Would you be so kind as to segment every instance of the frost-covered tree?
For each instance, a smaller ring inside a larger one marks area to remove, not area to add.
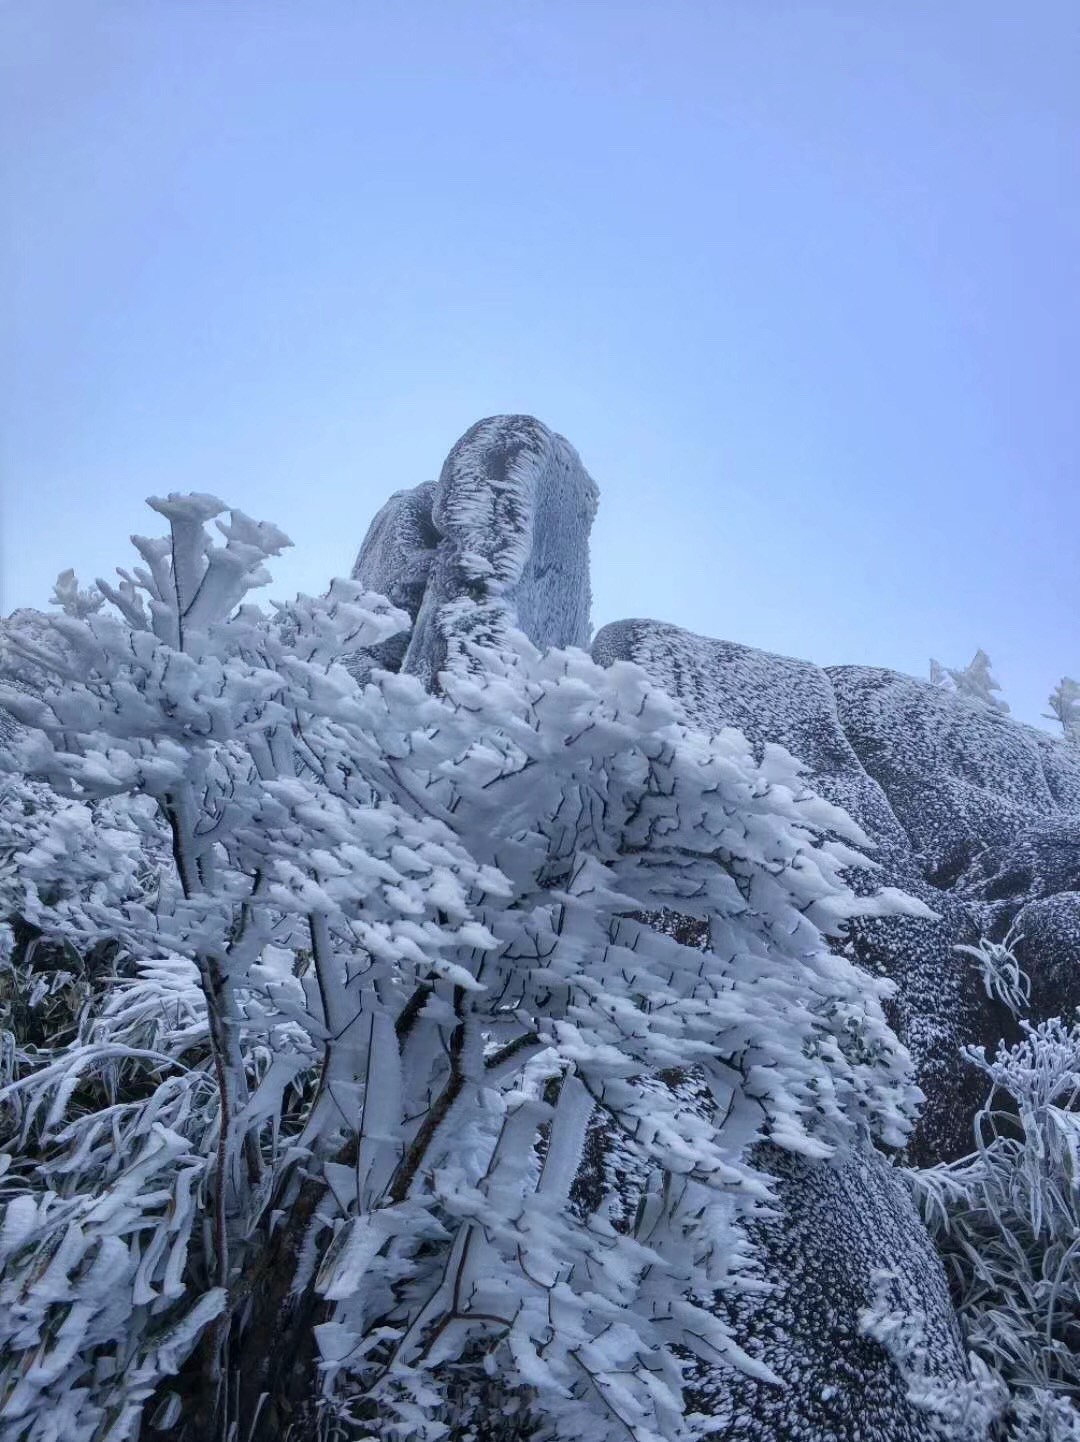
[[[1058,685],[1049,697],[1048,703],[1050,710],[1046,714],[1048,719],[1057,720],[1062,727],[1066,739],[1075,742],[1080,741],[1080,683],[1067,676],[1062,678]]]
[[[967,1059],[986,1073],[991,1091],[975,1122],[976,1150],[962,1160],[911,1174],[921,1210],[946,1263],[966,1341],[980,1365],[975,1371],[984,1410],[993,1401],[993,1431],[981,1431],[1005,1442],[1078,1442],[1080,1431],[1080,1027],[1055,1018],[1038,1026],[1021,1022],[1025,1037],[988,1059],[981,1048],[967,1050]]]
[[[821,1159],[867,1135],[901,1145],[918,1095],[880,1006],[890,984],[866,976],[829,945],[853,915],[919,908],[890,892],[856,898],[843,879],[867,840],[844,814],[809,791],[789,754],[768,746],[760,763],[741,734],[702,735],[634,665],[599,668],[580,651],[538,652],[519,636],[498,653],[475,648],[432,696],[413,678],[376,671],[360,685],[341,662],[401,630],[407,618],[351,581],[267,612],[246,599],[287,539],[273,527],[227,511],[213,496],[152,500],[170,526],[164,539],[133,538],[142,564],[88,593],[64,576],[48,624],[7,625],[3,662],[16,676],[0,697],[23,731],[8,751],[0,846],[0,912],[20,920],[0,933],[10,1011],[0,1050],[0,1433],[7,1442],[121,1442],[147,1420],[170,1438],[468,1437],[479,1388],[497,1393],[505,1426],[528,1425],[537,1438],[672,1439],[695,1435],[680,1400],[685,1359],[697,1355],[758,1372],[707,1305],[714,1292],[744,1286],[740,1220],[770,1195],[746,1156],[761,1138]],[[585,1209],[572,1188],[597,1110],[637,1169],[640,1203],[629,1222],[612,1191]],[[42,1005],[70,996],[58,1034],[33,1031]],[[658,917],[694,918],[701,944],[684,945]]]
[[[971,662],[966,668],[948,668],[932,658],[930,664],[930,679],[932,684],[955,692],[969,699],[978,701],[1006,714],[1009,710],[1008,704],[997,694],[1001,688],[990,672],[991,663],[987,653],[980,648],[976,652]]]

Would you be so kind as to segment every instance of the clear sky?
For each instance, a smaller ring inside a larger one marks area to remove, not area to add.
[[[634,614],[825,663],[862,661],[926,675],[930,655],[957,666],[985,646],[1016,714],[1034,721],[1063,671],[1080,676],[1080,5],[1074,0],[469,0],[0,0],[2,610],[46,603],[55,573],[73,565],[84,581],[129,561],[128,534],[154,526],[142,498],[170,490],[207,490],[286,529],[296,543],[269,594],[314,590],[349,567],[371,516],[391,491],[433,477],[451,443],[475,418],[527,410],[569,437],[602,488],[593,546],[595,624]]]

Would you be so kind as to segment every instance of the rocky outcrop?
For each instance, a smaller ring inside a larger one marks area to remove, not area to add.
[[[777,1213],[758,1222],[756,1239],[775,1289],[730,1315],[740,1340],[789,1384],[781,1390],[733,1375],[729,1369],[701,1372],[696,1381],[697,1402],[720,1422],[719,1436],[765,1442],[783,1439],[926,1442],[934,1435],[930,1416],[909,1402],[906,1382],[882,1347],[859,1331],[859,1314],[872,1303],[877,1272],[900,1267],[908,1301],[928,1318],[928,1368],[940,1381],[963,1377],[964,1362],[940,1264],[893,1166],[871,1148],[831,1166],[815,1166],[772,1148],[762,1148],[760,1161],[777,1179]],[[495,646],[516,625],[537,645],[585,645],[588,635],[588,536],[596,491],[570,446],[528,417],[503,417],[480,422],[453,447],[437,484],[398,494],[379,512],[359,555],[353,577],[386,594],[415,619],[409,644],[359,661],[412,671],[432,686],[444,667],[470,664],[470,645]],[[646,621],[630,621],[603,629],[592,648],[597,661],[635,660],[682,701],[691,719],[708,730],[735,725],[755,743],[780,742],[806,763],[809,783],[850,812],[876,843],[885,882],[926,885],[913,861],[910,841],[883,788],[864,766],[840,723],[833,684],[820,668]],[[950,944],[960,929],[950,921],[908,920],[910,948],[951,967]],[[952,1032],[940,1043],[957,1074]]]
[[[1019,908],[1015,917],[1016,953],[1031,982],[1030,1009],[1033,1017],[1042,1018],[1054,1015],[1072,1016],[1080,1006],[1080,890],[1073,890],[1032,901]]]
[[[1067,954],[1074,931],[1071,900],[1051,905],[1051,898],[1070,898],[1080,884],[1080,752],[1063,741],[1013,721],[994,708],[911,677],[868,667],[829,667],[825,673],[833,686],[839,722],[867,774],[879,784],[907,838],[906,853],[889,853],[899,884],[931,904],[942,918],[936,944],[920,954],[902,923],[855,930],[861,957],[899,982],[897,1027],[914,1054],[927,1103],[913,1153],[919,1162],[953,1158],[971,1149],[971,1119],[981,1091],[974,1071],[958,1062],[959,1047],[973,1043],[993,1051],[1000,1039],[1016,1037],[1015,1019],[987,995],[976,966],[954,946],[979,937],[1002,940],[1015,922],[1019,958],[1033,978],[1030,1016],[1035,1022],[1070,1010],[1078,989]]]
[[[767,653],[740,644],[699,636],[674,626],[649,620],[625,620],[603,627],[592,644],[593,659],[605,666],[617,660],[634,660],[671,694],[679,698],[693,723],[711,732],[730,726],[742,731],[759,751],[767,741],[783,745],[806,766],[808,782],[829,800],[845,808],[864,830],[888,851],[905,852],[908,840],[881,786],[867,774],[840,723],[834,691],[827,674],[812,663]]]
[[[392,639],[369,663],[402,668],[434,686],[443,667],[468,661],[471,647],[497,647],[512,627],[522,630],[536,645],[584,646],[588,643],[590,599],[588,537],[597,502],[597,490],[570,444],[529,416],[499,416],[478,422],[452,447],[436,483],[397,493],[376,517],[353,568],[353,578],[382,593],[411,614],[415,625],[404,649]]]
[[[1069,1012],[1080,1000],[1080,752],[981,703],[891,671],[847,666],[826,668],[642,619],[605,626],[591,646],[598,663],[633,660],[681,702],[690,720],[708,730],[736,727],[758,748],[778,742],[803,761],[809,785],[850,814],[865,833],[875,873],[852,872],[852,885],[891,885],[919,898],[933,915],[862,919],[851,926],[846,947],[862,967],[896,982],[891,1019],[912,1055],[927,1104],[906,1159],[925,1164],[966,1153],[983,1080],[960,1059],[964,1044],[987,1046],[1015,1033],[1015,1018],[989,996],[975,963],[956,947],[1010,934],[1031,981],[1032,1018]],[[778,1389],[722,1367],[693,1375],[692,1404],[710,1416],[712,1434],[733,1442],[929,1442],[938,1435],[931,1414],[914,1404],[897,1360],[859,1326],[883,1272],[893,1274],[900,1307],[922,1319],[925,1376],[947,1387],[964,1379],[965,1362],[942,1268],[893,1159],[868,1147],[821,1164],[763,1145],[754,1161],[775,1180],[776,1205],[754,1222],[752,1237],[772,1286],[760,1294],[720,1300],[739,1342],[785,1382]],[[409,613],[412,630],[352,659],[357,675],[376,667],[411,672],[433,689],[445,667],[475,665],[475,648],[498,648],[515,628],[540,647],[589,645],[588,537],[598,493],[572,446],[529,416],[502,416],[477,422],[451,449],[438,480],[396,493],[377,514],[358,554],[352,577]],[[593,1167],[610,1164],[611,1140],[596,1120]],[[575,1201],[588,1205],[589,1179],[583,1166]],[[13,734],[0,710],[0,746]]]
[[[1054,791],[1068,796],[1071,768],[1065,748],[989,706],[909,676],[870,667],[836,666],[824,672],[832,686],[840,724],[866,772],[879,783],[904,830],[917,868],[929,883],[943,890],[953,890],[984,848],[1005,846],[1024,828],[1062,809]],[[1046,763],[1056,780],[1052,789]]]
[[[729,1317],[740,1343],[788,1383],[781,1391],[727,1371],[699,1381],[701,1407],[722,1423],[719,1437],[772,1442],[910,1442],[936,1436],[930,1414],[909,1404],[906,1383],[882,1348],[859,1331],[858,1315],[873,1304],[877,1274],[897,1269],[908,1305],[927,1319],[929,1371],[940,1381],[964,1375],[961,1349],[941,1265],[893,1165],[872,1149],[836,1164],[814,1165],[769,1146],[759,1150],[758,1164],[777,1181],[778,1215],[758,1224],[752,1235],[774,1289],[763,1297],[737,1303]],[[945,1115],[955,1131],[968,1124],[976,1096],[959,1063],[956,1007],[968,997],[977,1010],[981,998],[975,987],[954,984],[962,971],[951,948],[957,937],[975,935],[953,903],[946,906],[918,872],[908,837],[881,784],[867,772],[841,723],[831,678],[814,664],[700,636],[660,623],[635,619],[604,627],[593,640],[593,657],[602,664],[633,660],[682,703],[691,722],[709,731],[735,726],[760,750],[769,742],[783,745],[804,762],[808,784],[849,813],[873,842],[874,884],[898,885],[936,909],[936,920],[897,916],[852,927],[850,944],[861,964],[898,982],[894,1019],[916,1057],[922,1082],[934,1089],[933,1126]],[[941,1145],[943,1138],[923,1132],[916,1144],[925,1152]],[[948,997],[930,979],[949,978]],[[865,874],[852,872],[852,883],[865,886]]]
[[[387,597],[393,604],[406,612],[415,624],[435,560],[440,537],[431,517],[436,483],[426,482],[412,489],[396,492],[379,511],[370,526],[350,575],[370,591]],[[410,632],[402,632],[358,656],[355,665],[360,670],[376,667],[396,671],[401,668],[410,639]]]

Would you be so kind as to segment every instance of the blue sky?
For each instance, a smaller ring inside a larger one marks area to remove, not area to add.
[[[1062,672],[1080,675],[1080,9],[1073,0],[909,0],[888,6],[871,0],[452,0],[123,0],[0,0],[0,161],[3,165],[0,610],[45,603],[57,571],[73,565],[84,580],[128,562],[127,535],[153,525],[142,499],[167,490],[207,490],[284,528],[295,541],[270,594],[317,589],[349,567],[372,514],[392,490],[432,477],[453,440],[480,415],[528,410],[570,438],[602,488],[593,545],[594,623],[639,614],[820,662],[865,662],[926,675],[929,655],[956,666],[985,646],[1016,714],[1034,721]]]

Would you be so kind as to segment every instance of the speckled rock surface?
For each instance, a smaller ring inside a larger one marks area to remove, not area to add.
[[[937,1437],[930,1415],[909,1402],[907,1383],[881,1345],[859,1329],[859,1314],[874,1303],[874,1274],[879,1268],[896,1272],[897,1301],[908,1312],[924,1319],[929,1376],[944,1383],[964,1378],[965,1362],[943,1271],[900,1177],[885,1159],[870,1149],[838,1164],[812,1163],[770,1147],[758,1149],[757,1164],[777,1179],[777,1214],[753,1227],[750,1238],[768,1259],[767,1272],[775,1287],[763,1296],[744,1295],[723,1312],[748,1352],[765,1363],[786,1384],[780,1389],[725,1369],[701,1369],[694,1381],[693,1404],[718,1424],[717,1438],[750,1442],[918,1442]]]
[[[734,643],[697,636],[677,627],[647,620],[626,620],[606,626],[597,633],[592,648],[594,659],[605,666],[618,659],[633,659],[683,703],[695,724],[715,731],[728,725],[742,731],[758,749],[766,742],[782,744],[806,765],[808,782],[831,801],[843,806],[875,841],[906,852],[906,836],[880,785],[867,774],[841,727],[829,678],[814,664],[768,653]]]
[[[1048,897],[1062,892],[1080,890],[1080,826],[1074,816],[1053,815],[1021,828],[1007,843],[990,846],[977,853],[957,884],[957,889],[964,897],[989,902],[1014,903],[1024,898]]]
[[[1080,892],[1075,890],[1032,901],[1020,908],[1015,918],[1015,930],[1019,937],[1014,949],[1031,981],[1031,1015],[1040,1019],[1057,1014],[1069,1017],[1080,1005]]]
[[[943,889],[952,886],[981,847],[1006,844],[1022,828],[1058,809],[1043,764],[1043,749],[1034,741],[1032,728],[1022,727],[992,708],[911,677],[869,667],[828,667],[841,726],[867,773],[879,782],[907,835],[924,876]]]

